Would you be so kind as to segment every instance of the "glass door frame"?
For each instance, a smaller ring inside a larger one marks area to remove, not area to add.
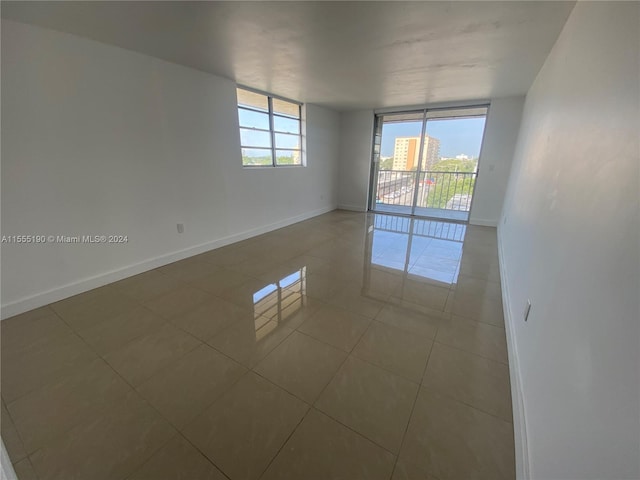
[[[486,119],[489,115],[490,101],[465,105],[461,105],[415,108],[404,110],[374,111],[374,122],[368,204],[368,211],[379,213],[388,213],[375,209],[378,184],[379,167],[380,159],[384,116],[415,114],[421,112],[423,116],[421,130],[418,163],[414,183],[413,199],[409,214],[396,213],[400,215],[408,215],[415,218],[419,191],[419,179],[423,164],[424,147],[427,131],[427,124],[429,120],[439,120],[457,117],[442,116],[429,118],[429,113],[462,110],[485,109],[484,114],[480,115],[459,116],[465,118],[484,116],[485,122],[482,134],[474,187],[480,172],[480,162],[482,155],[482,148],[484,144],[484,137],[486,130]],[[474,196],[472,196],[467,219],[461,223],[468,223]]]

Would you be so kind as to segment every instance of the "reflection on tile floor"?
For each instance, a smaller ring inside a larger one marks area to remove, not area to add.
[[[1,323],[2,399],[2,437],[20,479],[229,479],[233,480],[268,479],[509,479],[515,477],[513,434],[508,362],[501,297],[495,229],[385,215],[335,211],[307,221],[168,265],[8,319]]]

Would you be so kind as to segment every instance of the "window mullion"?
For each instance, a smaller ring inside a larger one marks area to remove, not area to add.
[[[262,152],[270,151],[272,156],[271,167],[278,167],[278,151],[287,157],[282,165],[304,165],[302,161],[302,153],[303,149],[302,140],[303,129],[302,120],[302,104],[266,93],[238,87],[238,109],[240,122],[241,146],[243,154],[247,149],[247,163],[243,155],[243,166],[267,166]],[[283,147],[279,149],[277,143],[282,140],[286,145],[292,141],[297,137],[297,147]],[[258,146],[259,143],[266,144],[265,134],[267,134],[271,142],[271,147]],[[282,129],[276,130],[275,125],[277,120],[279,128],[282,121]],[[265,112],[267,116],[267,125],[264,124],[264,116]],[[254,95],[250,98],[246,96],[246,91]],[[245,146],[244,141],[255,144]],[[241,97],[247,102],[241,105]],[[291,122],[297,122],[296,129]],[[265,102],[268,109],[264,110]],[[279,112],[275,111],[277,106]]]
[[[271,144],[272,156],[272,167],[276,167],[277,163],[276,160],[275,137],[274,129],[273,106],[273,98],[270,96],[268,96],[269,120],[271,140],[272,146]]]

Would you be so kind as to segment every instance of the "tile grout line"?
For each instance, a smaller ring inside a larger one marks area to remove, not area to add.
[[[489,357],[485,355],[481,354],[455,346],[445,343],[438,339],[434,338],[434,342],[438,343],[452,349],[463,352],[494,362],[498,363],[505,366],[510,367],[508,361],[506,362]]]
[[[506,328],[503,326],[497,325],[484,321],[473,318],[469,316],[462,315],[451,312],[450,312],[452,316],[460,317],[461,318],[468,321],[472,321],[476,323],[481,323],[479,324],[491,326],[497,328],[506,332]]]
[[[505,419],[494,414],[486,411],[476,406],[470,404],[466,402],[452,396],[438,389],[434,388],[427,387],[423,385],[420,385],[420,389],[423,389],[429,392],[432,392],[437,394],[448,398],[456,402],[478,411],[482,413],[490,416],[500,421],[508,424],[513,425],[512,421],[505,420]]]
[[[383,446],[356,430],[352,427],[344,423],[330,414],[322,410],[314,405],[310,408],[315,410],[321,414],[329,418],[360,437],[395,457],[399,456],[394,453],[386,447]]]
[[[2,399],[3,406],[8,416],[20,444],[20,446],[24,452],[24,456],[20,458],[15,461],[13,461],[9,455],[8,449],[6,452],[12,465],[13,466],[18,463],[25,459],[29,459],[29,454],[25,446],[21,435],[16,426],[12,416],[8,409],[7,403]]]
[[[24,458],[28,458],[31,462],[31,456],[43,448],[45,447],[43,445],[30,453],[27,449],[22,435],[16,426],[16,422],[10,412],[8,406],[13,403],[29,395],[46,388],[53,383],[43,385],[37,388],[32,389],[9,402],[6,402],[4,398],[2,400],[15,430],[21,443],[26,455]],[[69,333],[76,337],[89,348],[89,350],[97,356],[96,360],[101,360],[108,368],[112,369],[112,367],[105,362],[85,341],[57,311],[48,305],[45,307],[49,307],[53,314],[69,328]],[[67,432],[79,424],[75,424],[63,433],[67,433]]]
[[[402,438],[400,445],[399,451],[393,468],[391,478],[395,472],[405,441],[406,437],[415,409],[422,386],[422,380],[427,370],[435,342],[435,337],[432,342],[428,357],[423,370],[420,383],[418,386],[418,389],[412,407]],[[439,325],[436,329],[439,330]],[[436,333],[437,336],[437,330]]]
[[[201,411],[179,428],[175,425],[158,410],[134,387],[135,392],[139,395],[142,400],[144,401],[158,413],[162,419],[166,421],[171,427],[175,429],[176,433],[188,442],[192,446],[210,463],[227,478],[230,478],[225,472],[196,445],[185,435],[183,431],[188,425],[192,423],[206,411],[221,399],[252,370],[247,369],[246,371],[230,384],[228,389],[219,395]],[[126,480],[132,475],[136,473],[144,464],[148,463],[151,459],[160,449],[158,449],[136,470],[129,475]],[[161,449],[172,440],[175,436],[174,434]],[[245,366],[236,362],[240,365]]]
[[[332,376],[317,395],[313,403],[309,404],[294,394],[283,387],[277,385],[267,378],[256,372],[255,373],[277,387],[284,390],[306,404],[310,407],[305,414],[302,419],[294,429],[278,451],[271,460],[269,464],[261,474],[260,478],[265,474],[269,467],[280,453],[286,444],[312,409],[315,410],[324,415],[346,428],[360,437],[375,445],[396,457],[396,454],[355,430],[329,414],[317,408],[315,405],[326,389],[342,369],[344,365],[350,357],[353,350],[366,330],[366,328],[352,349],[348,352],[326,343],[302,332],[298,332],[308,337],[337,349],[347,354]]]
[[[133,393],[158,415],[158,417],[168,424],[172,430],[179,434],[181,433],[161,412],[144,397],[141,394],[136,388],[136,387],[129,382],[116,370],[107,362],[103,359],[106,365],[113,370],[114,373],[121,378],[121,380],[131,387]],[[142,462],[134,467],[131,473],[123,477],[123,479],[128,479],[133,475],[157,453],[171,441],[175,435],[175,434],[159,447],[151,452],[147,458]]]
[[[83,344],[96,356],[95,360],[99,360],[117,376],[121,378],[123,382],[131,388],[133,392],[158,413],[160,417],[169,423],[172,427],[174,425],[170,422],[145,399],[136,388],[125,379],[119,372],[114,369],[112,365],[108,363],[104,357],[105,355],[100,354],[92,345],[88,343],[85,339],[79,332],[82,329],[77,329],[70,324],[56,309],[51,306],[54,304],[49,304],[44,306],[50,310],[54,316],[58,318],[69,329],[69,333],[76,337]],[[176,328],[179,328],[166,318],[150,310],[146,304],[146,302],[152,299],[157,298],[169,293],[170,292],[164,292],[144,300],[142,300],[130,297],[113,286],[112,284],[118,282],[112,282],[112,283],[98,288],[106,287],[110,291],[121,294],[131,300],[133,304],[132,308],[114,315],[108,319],[103,320],[106,321],[141,307],[158,316],[163,321],[165,325],[170,325]],[[25,457],[17,461],[28,459],[30,463],[32,463],[30,457],[46,446],[44,446],[37,449],[33,452],[29,453],[24,446],[24,442],[20,433],[14,425],[18,438],[23,446],[25,453]],[[181,358],[197,348],[201,345],[206,343],[195,337],[190,333],[180,328],[180,330],[197,340],[200,343],[180,357]],[[22,395],[12,400],[12,403],[30,394],[42,389],[47,388],[48,384],[29,391]],[[144,333],[131,339],[119,348],[122,348],[138,339],[148,335]],[[15,425],[13,418],[9,411],[8,407],[6,407],[7,413],[11,422]],[[156,271],[160,274],[166,276],[171,276],[155,268],[148,271]],[[77,426],[79,424],[74,424],[67,430],[64,432],[66,433]],[[160,372],[155,372],[152,376],[145,380],[146,381]],[[188,282],[184,282],[184,286],[188,285]],[[77,295],[81,295],[88,292],[83,292]],[[215,348],[210,345],[206,344],[210,347]],[[221,351],[220,353],[224,355]]]
[[[495,414],[478,407],[467,402],[459,399],[447,393],[436,388],[430,387],[425,386],[422,380],[419,385],[421,389],[424,388],[425,390],[432,391],[444,396],[448,397],[457,402],[484,413],[504,422],[508,423],[513,424],[513,421],[509,421]],[[465,350],[450,346],[434,340],[433,342],[432,351],[436,343],[443,346],[484,359],[509,367],[509,364],[504,364],[495,360],[490,359]],[[426,373],[426,368],[423,374],[423,380]]]
[[[268,470],[269,468],[284,448],[290,439],[298,429],[313,407],[313,406],[308,404],[304,402],[308,407],[304,414],[296,425],[291,431],[280,447],[265,467],[257,478],[258,480],[262,478]],[[280,388],[282,387],[279,387],[276,384],[276,387]]]
[[[396,458],[396,454],[384,447],[351,427],[345,424],[328,413],[321,410],[315,406],[318,401],[331,383],[337,376],[343,368],[345,364],[351,356],[353,351],[368,328],[368,326],[362,333],[353,347],[348,353],[340,349],[338,349],[347,354],[342,363],[340,364],[331,378],[325,385],[311,405],[311,408],[330,418],[351,431],[377,446],[390,453]],[[310,338],[318,340],[313,337],[306,335]],[[372,318],[369,323],[373,322]],[[305,335],[303,332],[299,332]],[[326,342],[322,342],[328,345]],[[376,366],[371,364],[369,365]],[[332,346],[336,348],[338,347]]]
[[[145,398],[141,394],[134,385],[133,385],[126,379],[110,364],[97,352],[95,350],[91,345],[86,342],[84,338],[80,336],[76,330],[74,329],[54,310],[55,313],[71,330],[93,353],[97,355],[98,359],[102,361],[107,367],[127,385],[131,388],[131,392],[133,393],[141,400],[150,408],[164,421],[177,433],[182,435],[181,431],[171,422]],[[152,451],[150,454],[141,464],[137,465],[131,473],[123,478],[126,479],[130,477],[136,473],[143,465],[150,461],[153,456],[171,441],[175,435],[173,435],[164,443],[158,448]],[[31,456],[46,447],[46,444],[25,457],[29,459],[32,464],[31,460]],[[70,429],[65,430],[64,435],[68,434],[71,430],[81,423],[77,423],[69,428]],[[100,409],[100,411],[104,411],[109,409],[112,406],[110,405]],[[205,458],[214,465],[217,469],[221,471],[218,466],[214,464],[205,455]],[[192,351],[196,348],[190,350],[180,357],[181,358]],[[126,392],[124,396],[117,398],[118,401],[126,396]],[[62,438],[63,434],[61,432],[60,436],[55,438]],[[34,471],[39,478],[39,476],[37,473],[34,466]],[[51,439],[50,442],[51,442],[55,439]],[[197,346],[199,346],[203,343],[201,343]],[[143,304],[142,306],[146,308]],[[165,320],[166,324],[168,322]],[[141,338],[141,336],[136,338]]]
[[[24,445],[24,441],[18,429],[15,425],[15,422],[8,408],[8,405],[32,393],[47,387],[47,385],[37,388],[36,388],[16,398],[10,402],[5,402],[4,398],[1,399],[9,416],[18,437],[21,443],[22,447],[25,452],[25,457],[32,463],[30,458],[32,454],[33,454],[40,450],[42,447],[39,448],[30,454]],[[79,337],[73,328],[63,319],[59,313],[48,304],[44,307],[48,307],[59,320],[69,328],[70,332]],[[81,338],[80,340],[84,342]],[[35,473],[35,467],[34,470]]]
[[[354,354],[355,349],[362,339],[362,338],[369,329],[384,307],[390,305],[388,299],[382,302],[384,304],[373,317],[365,316],[358,312],[354,312],[339,305],[328,303],[334,307],[363,317],[367,319],[368,323],[366,327],[361,333],[356,340],[353,347],[348,351],[346,356],[329,381],[324,386],[316,398],[316,400],[310,405],[302,399],[299,399],[309,406],[309,407],[298,423],[291,432],[278,451],[273,457],[267,466],[259,476],[263,476],[275,459],[280,453],[293,434],[296,432],[300,425],[312,409],[314,409],[322,414],[327,416],[359,436],[378,446],[384,450],[392,454],[395,458],[394,464],[391,475],[393,475],[395,471],[405,439],[407,431],[417,403],[417,399],[423,386],[422,381],[429,363],[435,343],[443,344],[440,342],[435,342],[440,328],[440,323],[436,328],[436,334],[433,339],[430,339],[431,345],[426,363],[423,369],[422,378],[418,384],[418,391],[414,400],[407,424],[405,428],[400,446],[400,449],[397,455],[371,440],[347,425],[344,424],[330,415],[318,409],[314,406],[317,401],[322,395],[326,389],[342,369],[351,356],[363,362],[380,369],[388,373],[396,376],[414,384],[416,383],[406,378],[403,376],[379,366],[361,358]],[[203,410],[203,412],[208,409],[232,389],[235,384],[246,375],[251,372],[259,376],[275,386],[283,390],[295,398],[299,398],[297,396],[286,389],[275,384],[255,371],[254,369],[278,347],[289,338],[293,331],[297,331],[299,333],[331,347],[336,348],[335,346],[328,343],[323,340],[318,339],[298,330],[298,328],[308,321],[310,319],[307,319],[297,327],[290,332],[276,345],[253,366],[248,368],[236,381],[232,383],[226,391],[215,399],[212,403]],[[184,436],[184,434],[167,419],[141,395],[139,391],[123,377],[105,360],[103,356],[97,353],[84,339],[79,333],[58,314],[59,313],[52,308],[51,309],[70,329],[80,340],[88,346],[90,350],[94,353],[118,376],[128,385],[130,386],[137,396],[158,413],[159,416],[175,429],[178,434],[183,438],[205,457],[210,462],[217,467],[211,460]],[[225,357],[230,359],[235,362],[240,363],[235,360],[208,343],[217,333],[207,340],[202,340],[168,319],[159,315],[165,324],[168,324],[174,327],[197,340],[198,344],[192,349],[190,349],[178,358],[171,362],[170,364],[156,372],[140,384],[141,385],[170,368],[177,361],[183,358],[194,350],[198,348],[202,345],[206,345],[207,347],[211,348]],[[328,242],[333,242],[342,238],[349,230],[345,229],[331,239],[321,242],[314,246],[304,250],[299,254],[293,257],[304,255],[315,256],[312,254],[308,254],[308,252]],[[194,285],[189,282],[184,282],[186,285],[204,292],[215,297],[220,298],[225,301],[230,302],[237,306],[235,302],[211,293]],[[500,362],[466,350],[455,347],[450,347],[491,361]],[[470,407],[486,413],[504,421],[505,420],[475,407],[467,404],[458,400],[454,399],[455,400]],[[260,281],[266,281],[265,279],[252,275],[248,275],[240,271],[239,273]],[[146,305],[139,300],[133,299],[135,304],[138,304],[142,307],[150,311]],[[157,452],[157,450],[150,455],[148,459],[143,462],[140,467],[150,461],[150,460]],[[141,334],[128,342],[120,348],[144,336],[145,334]],[[445,301],[445,306],[442,311],[443,317],[446,313],[447,304]],[[169,440],[158,449],[165,448],[163,447],[176,436],[172,436]],[[326,262],[330,262],[332,261],[322,257],[316,257]],[[171,292],[166,292],[153,297],[151,298],[156,298]],[[386,326],[405,331],[392,325],[385,324]],[[454,287],[450,286],[449,291],[455,291]],[[135,474],[135,471],[126,477],[128,478]],[[501,327],[486,323],[485,324],[499,328]],[[164,272],[158,272],[163,275],[169,275]],[[225,327],[221,331],[225,330],[229,327]],[[25,458],[29,459],[29,454]],[[224,472],[218,468],[225,476]],[[218,249],[213,249],[210,251],[214,251]],[[485,323],[476,320],[479,323]],[[34,389],[33,391],[40,390],[38,389]],[[451,311],[447,313],[451,315]],[[427,313],[423,315],[429,316]],[[325,304],[324,300],[320,299]],[[281,261],[277,263],[280,265]],[[235,324],[233,322],[230,326]],[[273,232],[267,232],[268,234]],[[219,266],[223,268],[227,267]],[[466,319],[468,317],[462,317]],[[193,309],[188,310],[192,311]],[[235,247],[239,248],[243,247]]]

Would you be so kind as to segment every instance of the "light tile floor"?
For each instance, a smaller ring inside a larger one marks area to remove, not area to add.
[[[20,480],[262,479],[331,480],[514,479],[513,433],[508,362],[503,316],[495,229],[377,214],[336,211],[255,238],[192,257],[5,320],[1,323],[2,397],[2,436]]]

